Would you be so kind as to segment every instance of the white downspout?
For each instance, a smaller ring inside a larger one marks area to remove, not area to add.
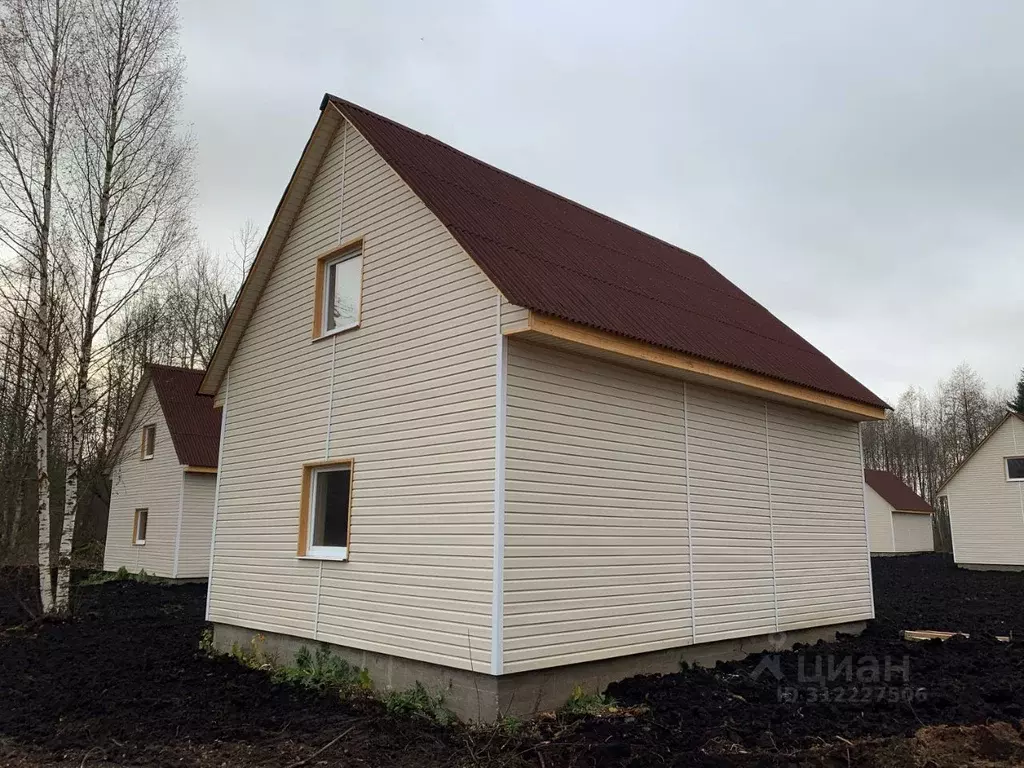
[[[864,477],[864,457],[862,432],[860,423],[857,423],[859,451],[860,451],[860,475],[862,490],[862,498],[866,556],[867,568],[869,583],[869,595],[871,603],[871,618],[875,619],[875,609],[873,587],[873,579],[871,565],[871,554],[867,499],[866,484]]]
[[[495,380],[495,458],[493,523],[491,646],[491,674],[496,676],[503,674],[503,575],[505,528],[506,414],[507,347],[501,324],[502,296],[500,291],[497,295]]]

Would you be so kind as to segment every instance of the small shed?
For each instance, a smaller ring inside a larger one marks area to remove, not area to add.
[[[934,551],[934,542],[931,505],[909,487],[894,473],[879,470],[865,469],[865,500],[868,513],[870,550],[872,554],[902,554]]]
[[[220,410],[214,407],[213,398],[196,394],[205,371],[151,364],[146,369],[119,435],[116,462],[112,471],[110,508],[104,558],[104,571],[115,571],[125,566],[132,573],[141,571],[167,578],[204,579],[208,576],[220,430]]]
[[[939,488],[938,495],[939,503],[948,509],[955,562],[962,567],[982,569],[1024,569],[1024,415],[1009,411],[981,443]]]

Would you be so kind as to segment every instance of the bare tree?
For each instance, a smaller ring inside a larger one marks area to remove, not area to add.
[[[54,236],[54,192],[69,73],[69,55],[75,23],[75,10],[72,0],[6,0],[0,8],[0,164],[0,203],[3,209],[0,237],[16,257],[34,291],[31,313],[34,383],[33,417],[36,441],[36,475],[39,536],[38,555],[41,599],[44,611],[52,608],[50,534],[49,426],[52,422],[53,399],[49,395],[49,384],[53,381],[51,340],[53,336],[51,271]]]
[[[174,0],[86,0],[79,54],[81,67],[74,87],[72,159],[69,182],[63,192],[81,256],[74,274],[81,282],[76,369],[71,410],[71,424],[55,607],[59,611],[67,608],[72,544],[88,412],[93,405],[89,390],[96,337],[162,267],[178,255],[190,236],[188,225],[191,147],[178,133],[175,118],[181,106],[183,63],[177,49],[177,18]]]

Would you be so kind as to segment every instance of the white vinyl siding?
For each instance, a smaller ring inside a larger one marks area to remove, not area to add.
[[[956,474],[942,492],[948,499],[955,562],[976,565],[1024,565],[1024,483],[1006,481],[1005,457],[1019,455],[1024,451],[1024,422],[1012,415],[989,438]]]
[[[861,620],[872,618],[873,610],[864,515],[864,488],[858,424],[811,411],[772,403],[768,405],[779,622],[780,631],[804,627]]]
[[[934,548],[931,515],[892,511],[892,517],[893,529],[895,533],[895,551],[904,553],[917,552],[931,552]]]
[[[486,669],[490,661],[495,399],[495,340],[499,317],[495,289],[434,216],[353,128],[344,122],[335,135],[230,366],[226,386],[227,413],[209,619],[463,668]],[[296,558],[302,463],[329,459],[354,459],[349,561],[335,562]],[[316,261],[325,251],[361,236],[363,266],[361,327],[311,343]]]
[[[179,546],[177,578],[190,579],[207,579],[209,572],[209,563],[213,513],[216,482],[216,474],[188,472],[184,474],[184,490],[182,502],[182,517],[181,536]]]
[[[678,382],[533,345],[509,342],[507,397],[507,465],[505,510],[504,665],[505,673],[639,652],[681,644],[689,640],[691,616],[688,588],[682,394]]]
[[[545,347],[512,341],[509,345],[504,603],[505,673],[767,632],[781,630],[868,619],[872,614],[858,429],[852,422],[672,379]],[[692,542],[694,605],[690,601],[690,542]]]
[[[895,549],[892,509],[891,505],[887,502],[865,482],[864,488],[868,517],[870,549],[872,553],[893,553]]]
[[[133,573],[143,570],[162,577],[173,578],[174,550],[181,493],[182,471],[152,383],[143,395],[130,432],[126,438],[117,464],[112,472],[112,482],[104,560],[104,571],[116,571],[123,566]],[[146,545],[134,545],[132,541],[135,519],[135,509],[148,508]],[[142,426],[155,424],[154,454],[151,459],[141,459]]]

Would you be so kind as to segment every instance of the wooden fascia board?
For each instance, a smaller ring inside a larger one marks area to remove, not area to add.
[[[189,465],[184,465],[182,470],[186,473],[197,474],[217,474],[218,469],[215,467],[208,467]]]
[[[505,330],[504,335],[512,337],[525,334],[527,338],[548,337],[582,347],[605,352],[622,359],[626,364],[630,360],[640,361],[674,372],[679,376],[750,393],[761,397],[828,412],[853,421],[880,420],[886,418],[884,409],[768,377],[659,347],[535,312],[531,310],[526,323]]]
[[[253,263],[240,289],[199,389],[200,394],[216,396],[243,333],[270,277],[276,260],[290,233],[330,145],[330,141],[343,118],[337,109],[324,109],[313,129],[275,211]],[[323,138],[322,151],[317,155],[310,151],[318,138]],[[304,183],[297,183],[307,167],[311,170]],[[286,214],[286,209],[294,202],[294,208]]]

